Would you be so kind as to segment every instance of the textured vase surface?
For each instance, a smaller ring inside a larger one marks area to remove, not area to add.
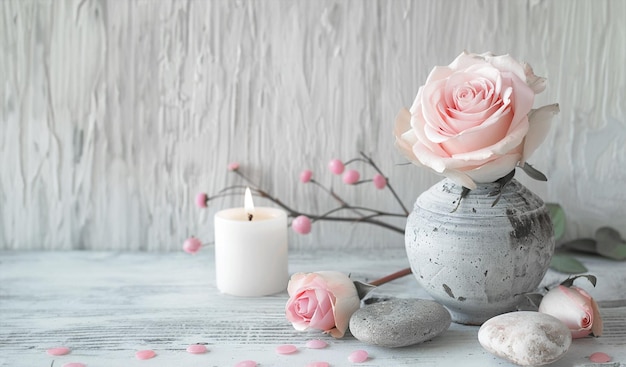
[[[420,195],[416,201],[413,210],[407,219],[405,239],[406,250],[412,270],[418,282],[434,299],[448,308],[454,322],[466,324],[479,325],[493,316],[515,310],[527,293],[535,291],[548,269],[555,246],[552,224],[547,207],[541,199],[516,180],[509,182],[502,190],[502,195],[495,205],[496,196],[490,196],[498,188],[497,184],[480,184],[459,202],[463,187],[445,178]]]

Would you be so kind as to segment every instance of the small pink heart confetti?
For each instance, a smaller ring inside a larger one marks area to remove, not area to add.
[[[355,350],[357,351],[353,351],[348,357],[348,360],[353,363],[360,363],[365,362],[368,358],[369,356],[367,351],[363,350]]]
[[[257,367],[257,362],[250,360],[244,360],[246,361],[241,361],[236,364],[235,363],[235,367]]]
[[[208,350],[205,345],[199,344],[191,344],[193,345],[189,345],[186,350],[188,353],[195,354],[202,354],[207,352]]]
[[[284,344],[286,345],[281,345],[276,348],[276,352],[279,354],[291,354],[297,351],[297,347],[294,345],[288,344]]]
[[[145,360],[150,359],[156,356],[156,353],[152,350],[141,350],[136,352],[136,358],[140,360]]]
[[[307,348],[314,349],[320,349],[324,348],[328,346],[328,343],[322,340],[316,339],[312,340],[307,341],[306,346]]]
[[[325,362],[322,361],[318,362],[313,362],[306,365],[306,367],[328,367],[330,366],[328,362]]]
[[[86,365],[82,363],[75,362],[71,362],[63,365],[63,367],[86,367]]]
[[[597,363],[604,363],[611,362],[612,358],[612,357],[605,353],[601,352],[595,352],[589,356],[589,360],[592,362]]]
[[[55,348],[51,348],[46,351],[47,353],[48,354],[52,356],[60,356],[65,355],[70,353],[70,349],[66,347],[53,347]]]

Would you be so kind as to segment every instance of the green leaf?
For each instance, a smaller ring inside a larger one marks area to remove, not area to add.
[[[355,281],[353,282],[354,284],[358,295],[361,300],[370,292],[377,287],[370,284],[359,281]]]
[[[522,166],[519,167],[530,177],[536,180],[541,181],[547,181],[547,177],[541,172],[530,165],[529,163],[526,163]]]
[[[598,254],[596,247],[596,240],[589,238],[581,238],[577,239],[563,243],[562,246],[564,248],[573,250],[587,253]]]
[[[546,206],[549,210],[549,214],[553,224],[554,230],[554,234],[555,240],[559,240],[564,235],[565,229],[565,221],[566,223],[565,213],[563,209],[559,204],[555,203],[546,203]]]
[[[568,255],[562,254],[554,254],[550,264],[550,268],[563,273],[572,274],[578,274],[586,272],[587,268],[579,261],[573,257]]]
[[[603,227],[596,230],[597,251],[600,255],[617,260],[626,260],[626,243],[618,231],[610,227]]]
[[[567,279],[561,283],[560,284],[567,287],[571,287],[576,279],[581,278],[585,278],[595,287],[597,283],[597,277],[593,275],[589,274],[584,274],[586,275],[578,275]]]

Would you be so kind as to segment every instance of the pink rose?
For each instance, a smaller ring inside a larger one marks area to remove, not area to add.
[[[597,303],[587,292],[580,288],[574,286],[570,287],[560,285],[552,289],[543,297],[539,307],[539,312],[545,313],[554,316],[563,322],[572,331],[572,338],[580,338],[588,335],[593,332],[596,337],[602,334],[603,325],[602,320]]]
[[[431,72],[425,84],[420,88],[410,111],[403,109],[398,115],[394,132],[397,147],[414,164],[427,167],[470,189],[476,188],[476,182],[492,182],[506,175],[518,165],[523,166],[528,158],[545,138],[549,130],[551,117],[559,111],[558,104],[544,106],[536,110],[532,109],[535,94],[542,92],[545,88],[545,79],[535,76],[530,66],[518,62],[508,55],[497,56],[487,53],[479,55],[464,52],[448,66],[437,66]]]
[[[286,317],[296,330],[319,329],[337,338],[342,338],[348,328],[350,316],[360,307],[360,299],[353,281],[343,273],[334,271],[322,271],[313,273],[297,273],[292,276],[288,285],[288,293],[290,297],[286,305]]]

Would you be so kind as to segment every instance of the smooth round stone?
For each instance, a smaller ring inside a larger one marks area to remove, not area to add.
[[[235,367],[257,367],[257,362],[252,360],[244,360],[246,361],[241,361],[236,364],[235,363]]]
[[[386,347],[401,347],[416,344],[432,339],[448,329],[451,323],[450,313],[442,306],[434,301],[415,299],[391,299],[391,300],[375,303],[362,307],[353,314],[350,321],[350,332],[360,341],[371,344]]]
[[[561,321],[552,316],[543,313],[528,311],[518,311],[504,314],[491,318],[480,327],[478,337],[480,344],[490,353],[514,363],[523,366],[538,366],[551,363],[561,358],[568,350],[572,341],[571,332]]]

